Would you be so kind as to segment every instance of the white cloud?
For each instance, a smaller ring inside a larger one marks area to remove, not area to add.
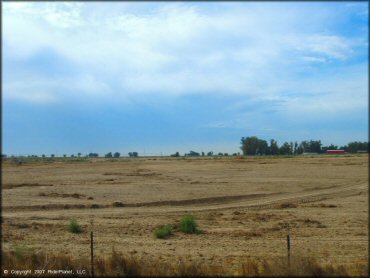
[[[319,63],[323,63],[327,62],[327,59],[320,57],[308,56],[304,56],[300,59],[304,60],[302,61],[317,63],[315,62]]]
[[[244,95],[258,99],[282,99],[286,90],[312,90],[311,82],[301,83],[297,74],[308,65],[325,64],[330,61],[343,62],[356,54],[354,47],[361,46],[361,51],[365,49],[358,38],[346,38],[336,31],[322,31],[320,17],[309,27],[302,27],[302,20],[308,25],[307,12],[302,9],[272,4],[269,10],[265,2],[261,7],[255,3],[219,4],[210,2],[208,11],[205,4],[155,3],[155,9],[146,9],[145,3],[15,3],[4,3],[3,31],[5,60],[27,61],[44,49],[51,49],[74,67],[77,74],[62,76],[56,80],[49,80],[48,73],[17,76],[18,72],[13,72],[13,78],[4,82],[10,84],[4,88],[4,97],[31,100],[33,96],[37,99],[53,100],[66,98],[91,96],[90,101],[95,97],[129,97],[148,94],[167,95],[179,95],[199,93]],[[322,84],[331,81],[323,79]],[[332,88],[335,95],[338,88]],[[309,67],[308,71],[316,70]]]

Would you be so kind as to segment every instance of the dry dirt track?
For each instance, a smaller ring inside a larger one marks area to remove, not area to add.
[[[302,203],[315,202],[340,196],[350,196],[358,194],[360,192],[367,192],[368,187],[367,183],[317,190],[313,190],[308,192],[288,193],[258,194],[213,198],[195,199],[176,201],[157,202],[147,203],[140,203],[130,206],[115,208],[101,208],[94,209],[93,217],[106,214],[143,214],[149,215],[167,212],[192,212],[203,211],[222,210],[236,208],[249,208],[253,209],[272,208],[287,203],[291,204]],[[19,218],[26,218],[36,213],[33,211],[24,211],[20,214],[19,212],[4,212],[2,217]],[[91,210],[79,209],[68,210],[68,215],[75,217],[77,216],[92,215]],[[62,215],[60,211],[51,209],[52,210],[37,210],[38,218],[44,215],[49,217]]]

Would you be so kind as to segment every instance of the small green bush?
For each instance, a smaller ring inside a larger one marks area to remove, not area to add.
[[[26,256],[30,254],[30,253],[34,250],[26,245],[22,244],[19,244],[14,247],[14,254],[16,258],[16,259],[21,260],[25,259]]]
[[[192,234],[196,233],[200,233],[200,230],[198,229],[198,225],[193,215],[185,215],[180,221],[180,230],[185,233]]]
[[[159,228],[155,229],[154,234],[156,238],[163,239],[167,238],[171,235],[173,234],[173,230],[171,226],[170,225],[166,225]]]
[[[69,231],[72,233],[78,234],[82,232],[82,228],[81,227],[77,222],[75,219],[72,219],[69,224]]]

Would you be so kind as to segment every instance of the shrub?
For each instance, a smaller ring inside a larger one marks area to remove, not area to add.
[[[14,247],[14,254],[15,256],[18,260],[22,260],[27,256],[33,251],[32,248],[28,247],[27,245],[19,244]]]
[[[174,233],[171,226],[170,225],[166,225],[159,228],[155,229],[154,234],[156,238],[163,239],[167,238]]]
[[[82,228],[81,227],[77,222],[75,219],[72,219],[70,222],[69,226],[69,230],[72,234],[73,233],[77,234],[82,232]]]
[[[198,225],[193,215],[185,215],[180,221],[180,230],[185,233],[194,234],[194,233],[198,233],[201,231],[198,229]]]

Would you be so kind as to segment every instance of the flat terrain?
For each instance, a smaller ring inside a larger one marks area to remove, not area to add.
[[[292,256],[314,257],[324,264],[354,265],[368,262],[368,155],[352,156],[282,157],[278,158],[256,157],[239,159],[235,157],[213,158],[123,158],[114,160],[96,159],[76,162],[66,161],[24,163],[20,165],[10,161],[4,162],[2,170],[3,250],[12,250],[17,245],[22,244],[48,252],[89,257],[89,237],[90,221],[94,220],[95,251],[98,256],[110,254],[113,249],[137,257],[155,258],[164,261],[176,261],[179,257],[184,260],[212,265],[229,264],[231,270],[249,257],[257,258],[286,257],[286,237],[289,224],[292,238]],[[178,231],[171,237],[164,240],[156,239],[153,235],[154,229],[161,225],[170,224],[176,227],[181,217],[189,213],[195,216],[203,233],[195,235],[185,235]],[[85,229],[82,234],[73,234],[68,231],[68,223],[74,217]]]

